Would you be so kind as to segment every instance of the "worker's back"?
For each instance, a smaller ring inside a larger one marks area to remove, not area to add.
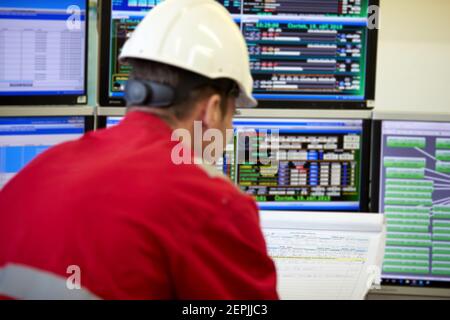
[[[170,142],[172,130],[157,117],[141,112],[132,112],[116,127],[88,134],[79,140],[66,143],[49,150],[34,160],[0,192],[0,274],[8,270],[9,280],[0,284],[0,295],[13,298],[45,298],[51,290],[39,292],[17,288],[26,276],[33,275],[32,279],[47,279],[50,274],[53,283],[62,285],[75,269],[80,268],[82,289],[97,297],[112,299],[228,298],[235,299],[276,298],[274,265],[268,256],[259,226],[255,203],[222,177],[213,177],[198,165],[175,165],[171,160],[172,149],[176,142]]]

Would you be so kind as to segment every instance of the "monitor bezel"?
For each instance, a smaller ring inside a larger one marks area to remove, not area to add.
[[[109,96],[110,72],[110,58],[111,52],[110,48],[111,34],[111,18],[112,12],[111,8],[112,4],[112,0],[99,0],[98,7],[98,32],[99,36],[98,59],[98,88],[97,86],[98,105],[104,107],[125,107],[125,102],[123,98]]]
[[[97,116],[97,123],[96,130],[105,129],[107,124],[107,118],[112,116],[108,116],[104,115],[106,116]]]
[[[381,183],[380,179],[381,163],[382,130],[382,125],[383,121],[427,122],[450,122],[450,116],[444,114],[442,118],[438,115],[431,115],[423,113],[412,113],[408,114],[394,113],[374,113],[372,123],[372,138],[371,136],[372,146],[371,164],[370,175],[370,212],[384,214],[380,212],[380,187]],[[450,281],[426,280],[412,279],[405,276],[402,283],[398,281],[393,282],[389,277],[382,277],[382,286],[389,288],[399,288],[394,294],[402,294],[402,288],[429,289],[450,289]],[[425,285],[418,283],[420,281],[429,281],[430,283]],[[415,284],[411,281],[416,280]],[[405,282],[409,279],[409,283]]]
[[[0,100],[0,107],[5,106],[16,106],[23,105],[27,106],[34,105],[87,105],[88,101],[88,64],[89,42],[89,0],[84,0],[85,6],[86,23],[85,26],[85,37],[84,68],[84,95],[64,95],[60,94],[48,95],[28,95],[6,96],[2,96]]]
[[[95,116],[91,115],[93,116],[84,116],[85,122],[85,133],[87,133],[95,130]]]
[[[331,100],[274,100],[258,99],[258,108],[263,109],[269,109],[273,108],[282,109],[306,109],[310,108],[319,109],[342,109],[363,110],[370,109],[369,102],[375,100],[377,53],[378,55],[378,28],[368,29],[367,48],[365,100],[347,100],[343,101]],[[98,76],[99,80],[98,87],[98,102],[99,106],[108,107],[125,107],[125,102],[123,98],[109,96],[110,70],[110,62],[111,18],[111,8],[112,0],[100,0],[98,8],[99,18],[99,51]],[[373,5],[380,6],[380,0],[369,0],[368,5]],[[109,63],[100,63],[105,61]]]
[[[360,208],[359,212],[369,212],[370,186],[370,170],[371,148],[371,141],[372,123],[372,119],[363,119],[363,125],[362,144],[361,155],[362,153],[361,162],[360,187]]]
[[[404,298],[412,297],[410,298],[416,297],[439,298],[450,298],[450,290],[443,288],[438,287],[406,286],[392,285],[382,284],[379,288],[370,290],[367,294],[366,299],[376,298],[377,299],[385,299],[390,296],[393,297],[406,297]]]
[[[370,173],[370,212],[376,213],[380,213],[379,210],[380,180],[380,176],[381,165],[379,160],[381,156],[381,130],[382,120],[373,120],[372,123],[371,149],[371,155],[370,160],[371,164]]]

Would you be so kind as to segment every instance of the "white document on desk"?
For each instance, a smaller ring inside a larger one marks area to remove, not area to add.
[[[386,233],[386,228],[384,216],[380,214],[350,213],[289,212],[261,211],[261,222],[269,253],[274,260],[277,270],[278,292],[281,299],[296,300],[304,300],[364,299],[374,280],[379,279],[384,252]]]

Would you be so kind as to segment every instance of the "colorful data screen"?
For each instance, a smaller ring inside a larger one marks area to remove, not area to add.
[[[380,189],[379,199],[380,211],[386,215],[388,224],[387,246],[383,269],[384,277],[389,283],[427,285],[431,282],[450,282],[450,122],[382,121]]]
[[[76,139],[83,135],[85,131],[85,117],[30,117],[24,118],[12,117],[10,118],[0,118],[0,189],[18,172],[38,155],[54,145],[67,141]]]
[[[40,96],[71,95],[80,96],[78,102],[84,103],[86,92],[86,41],[87,37],[86,20],[86,0],[41,1],[21,0],[1,0],[0,5],[0,96]]]
[[[227,147],[223,158],[217,164],[217,168],[221,170],[235,182],[242,191],[254,197],[261,209],[284,210],[360,211],[362,159],[363,120],[266,119],[235,119],[234,124],[234,139]]]
[[[251,70],[254,80],[254,97],[261,101],[333,101],[344,102],[348,101],[359,102],[367,100],[367,82],[374,74],[368,75],[369,12],[369,0],[278,1],[225,1],[220,2],[228,9],[245,37],[249,49]],[[148,11],[161,1],[112,0],[109,91],[109,98],[123,97],[124,85],[128,78],[130,67],[117,61],[122,46]]]

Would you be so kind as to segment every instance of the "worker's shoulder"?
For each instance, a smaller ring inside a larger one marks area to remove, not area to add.
[[[226,219],[236,214],[243,215],[249,214],[254,216],[257,212],[257,208],[253,199],[241,191],[228,177],[211,165],[200,163],[197,164],[179,165],[172,168],[176,174],[170,175],[168,182],[170,185],[170,190],[182,206],[193,206],[209,215],[219,215],[221,218]]]
[[[198,159],[194,159],[194,163],[187,164],[173,165],[172,168],[174,174],[171,175],[172,179],[170,180],[174,185],[176,189],[180,190],[181,189],[191,193],[203,192],[203,194],[208,195],[214,199],[214,197],[230,197],[240,199],[249,199],[231,180],[213,165],[203,163],[203,161]]]

